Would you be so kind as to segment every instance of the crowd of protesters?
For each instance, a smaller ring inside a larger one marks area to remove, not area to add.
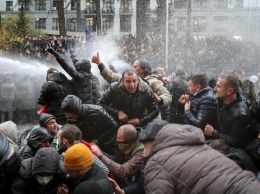
[[[9,75],[6,75],[7,81],[1,86],[0,101],[2,114],[16,111],[3,111],[2,108],[19,107],[22,111],[32,103],[31,109],[35,111],[36,102],[46,108],[40,114],[39,125],[27,130],[17,142],[17,126],[11,121],[15,115],[9,115],[8,121],[4,122],[7,115],[2,116],[0,138],[1,142],[0,151],[0,189],[7,194],[37,193],[39,194],[94,193],[108,194],[167,193],[257,193],[260,189],[260,135],[260,98],[257,94],[258,75],[260,60],[257,46],[251,43],[247,43],[216,37],[199,40],[170,36],[169,41],[169,72],[164,72],[165,53],[163,36],[149,35],[139,42],[132,34],[119,38],[113,36],[112,40],[120,47],[120,58],[132,66],[119,74],[113,66],[102,63],[99,52],[91,58],[91,62],[97,65],[100,74],[108,83],[107,89],[101,93],[98,79],[92,74],[90,61],[81,58],[73,50],[86,47],[84,37],[41,37],[35,38],[25,37],[14,42],[9,52],[23,58],[33,58],[50,62],[50,65],[59,65],[71,78],[53,68],[48,69],[46,78],[40,89],[39,96],[32,97],[36,89],[25,76],[15,84]],[[21,101],[9,102],[19,96]],[[25,85],[16,91],[18,84]],[[31,88],[30,93],[25,88]]]

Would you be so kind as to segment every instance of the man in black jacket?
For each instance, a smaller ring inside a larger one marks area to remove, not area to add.
[[[196,74],[189,79],[188,88],[190,94],[185,94],[180,97],[179,102],[180,108],[184,109],[184,119],[186,124],[189,124],[195,126],[199,128],[204,129],[207,123],[211,124],[215,127],[217,127],[217,103],[214,98],[213,90],[208,86],[208,80],[206,75],[204,74]]]
[[[130,124],[136,127],[142,127],[157,117],[159,113],[158,107],[154,101],[154,94],[152,90],[146,82],[141,82],[141,78],[137,75],[136,71],[132,69],[127,69],[122,74],[122,79],[118,82],[114,83],[105,91],[103,95],[100,99],[98,103],[106,109],[110,114],[114,116],[114,118],[120,121],[120,125],[126,124]]]
[[[251,114],[248,107],[245,102],[241,98],[238,92],[239,90],[239,80],[235,75],[229,74],[220,76],[214,89],[216,92],[216,96],[218,100],[218,116],[219,128],[216,128],[208,124],[205,128],[204,132],[207,136],[211,136],[214,139],[223,139],[229,146],[237,148],[244,148],[248,143],[257,138],[257,133],[252,127],[252,121]]]
[[[118,128],[118,124],[113,118],[102,106],[90,104],[82,104],[82,100],[73,95],[69,95],[62,101],[62,107],[65,112],[68,119],[75,120],[75,124],[78,126],[82,133],[82,138],[88,142],[94,142],[98,144],[101,148],[106,150],[110,153],[108,145],[115,143],[113,138],[114,138]]]
[[[47,113],[54,115],[56,118],[58,123],[62,125],[66,123],[66,118],[65,113],[61,108],[61,104],[63,100],[67,95],[72,94],[74,89],[72,84],[70,80],[68,80],[66,76],[62,73],[52,68],[50,68],[47,72],[47,81],[43,83],[40,94],[38,98],[38,104],[43,105],[47,105]]]

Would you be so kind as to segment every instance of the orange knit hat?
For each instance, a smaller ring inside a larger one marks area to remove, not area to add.
[[[78,143],[69,148],[65,153],[64,158],[64,166],[65,166],[67,170],[82,170],[92,165],[94,161],[93,156],[90,150],[84,144],[80,143]]]

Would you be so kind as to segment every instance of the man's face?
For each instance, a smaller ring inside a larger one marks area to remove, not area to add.
[[[152,149],[153,143],[155,141],[151,140],[149,141],[147,141],[142,144],[144,144],[143,157],[145,158],[149,157]]]
[[[67,170],[69,174],[73,179],[77,179],[81,177],[82,177],[82,175],[81,171],[77,170],[68,170],[67,168]]]
[[[125,74],[123,78],[122,83],[126,90],[130,93],[131,93],[131,94],[136,92],[138,85],[138,79],[136,74],[130,75]]]
[[[228,89],[225,85],[225,79],[221,78],[219,78],[217,82],[215,88],[214,86],[214,90],[216,93],[216,97],[219,99],[224,99],[228,96],[227,91]]]
[[[188,89],[190,93],[190,94],[194,94],[194,93],[198,92],[197,86],[190,80],[189,79],[188,85]]]
[[[58,128],[57,124],[56,119],[52,119],[50,120],[46,123],[45,128],[51,133],[57,133],[57,128]]]
[[[140,63],[138,60],[136,60],[133,65],[132,68],[133,69],[136,71],[139,76],[143,77],[144,75],[144,71],[142,68],[141,70]]]
[[[117,138],[116,141],[119,142],[124,142],[123,130],[118,130],[117,134]]]
[[[70,112],[66,112],[66,118],[68,119],[72,119],[76,120],[77,119],[79,115],[75,113]]]

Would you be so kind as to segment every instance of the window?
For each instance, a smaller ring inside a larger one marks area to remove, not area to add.
[[[215,0],[214,3],[214,8],[219,9],[223,9],[228,8],[228,0]]]
[[[206,17],[193,17],[193,32],[205,32],[206,30]]]
[[[207,0],[194,0],[192,6],[193,9],[206,9],[208,5],[207,2]]]
[[[11,1],[6,1],[6,11],[13,11],[13,2]]]
[[[120,31],[123,32],[130,32],[131,30],[131,16],[120,16]]]
[[[174,3],[174,8],[177,9],[186,9],[187,7],[187,1],[185,0],[175,0]]]
[[[213,31],[216,32],[225,32],[227,29],[228,21],[228,17],[222,16],[217,16],[213,18],[215,19],[214,20]]]
[[[23,8],[23,11],[29,11],[29,3],[20,3],[18,7],[18,11],[22,11]]]
[[[35,11],[46,11],[46,1],[44,0],[39,0],[41,1],[36,1],[35,4]]]
[[[52,30],[59,30],[59,27],[58,18],[53,18],[52,25]]]
[[[46,18],[36,18],[35,21],[35,29],[46,29]]]
[[[53,0],[52,10],[55,10],[53,11],[57,10],[58,5],[58,1],[57,0]]]
[[[186,18],[184,17],[177,17],[173,19],[173,28],[176,30],[174,31],[181,32],[186,31]]]
[[[78,22],[77,24],[77,19],[75,18],[73,18],[69,21],[71,21],[70,24],[70,31],[72,31],[76,32],[77,30]]]
[[[131,12],[132,8],[132,1],[130,0],[121,0],[120,3],[120,12],[123,13],[127,13]]]
[[[103,18],[103,27],[102,27],[104,32],[112,28],[113,26],[113,17],[107,17]]]
[[[102,11],[103,9],[103,13],[114,13],[114,0],[105,0],[103,4],[103,8]]]
[[[243,8],[243,0],[235,0],[235,2],[234,7],[237,8]]]
[[[90,31],[94,31],[96,30],[92,28],[94,28],[94,19],[92,18],[86,18],[86,28],[90,30]]]
[[[96,13],[96,4],[94,0],[86,0],[86,8],[85,9],[86,13],[87,13],[91,14]]]
[[[71,0],[71,10],[76,10],[77,8],[77,2],[75,0]]]

